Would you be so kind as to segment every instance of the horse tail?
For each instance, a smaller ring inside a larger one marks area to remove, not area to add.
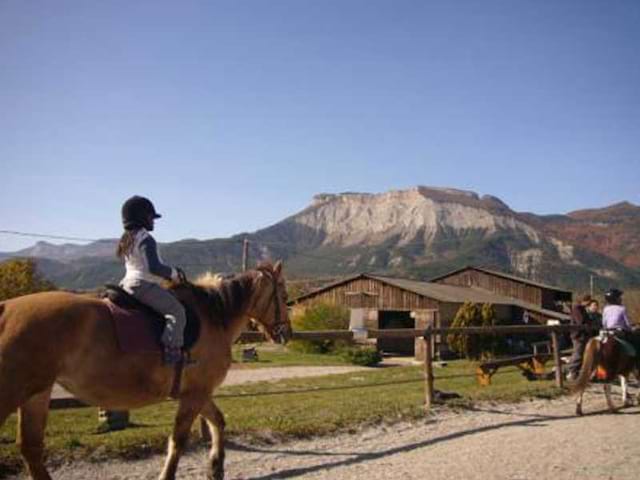
[[[586,345],[581,368],[579,375],[574,384],[571,386],[571,390],[575,393],[580,393],[585,390],[598,363],[601,344],[597,338],[591,338]]]
[[[4,329],[4,323],[2,317],[3,312],[4,314],[5,304],[4,302],[0,302],[0,334],[1,336]]]

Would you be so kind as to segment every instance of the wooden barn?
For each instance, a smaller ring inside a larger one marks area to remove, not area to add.
[[[464,302],[472,302],[480,304],[489,303],[494,305],[498,319],[511,323],[521,323],[525,312],[535,318],[553,318],[565,320],[567,316],[518,299],[480,288],[471,288],[443,283],[425,282],[362,273],[337,281],[290,301],[293,316],[300,313],[305,309],[320,303],[347,307],[351,313],[350,329],[391,329],[400,328],[423,329],[430,325],[434,327],[446,327],[450,325],[460,307]],[[377,339],[377,346],[383,351],[390,353],[414,355],[419,361],[424,355],[422,340],[394,339]],[[444,355],[449,351],[443,338],[434,338],[434,353]]]
[[[534,305],[545,311],[554,311],[561,312],[570,310],[572,299],[572,292],[548,285],[501,272],[486,269],[473,266],[468,266],[431,279],[431,282],[468,288],[478,289],[514,299],[527,304]],[[530,312],[537,322],[543,322],[545,316],[535,312]]]

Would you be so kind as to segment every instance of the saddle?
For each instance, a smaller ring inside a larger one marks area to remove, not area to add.
[[[162,315],[138,300],[119,286],[107,284],[102,298],[111,313],[118,345],[121,351],[125,353],[144,353],[162,355],[164,347],[160,341],[165,327],[166,320]],[[187,362],[190,362],[190,351],[197,341],[200,335],[200,321],[193,309],[182,302],[185,309],[187,321],[185,326],[183,351]],[[184,359],[175,365],[175,375],[171,393],[171,397],[176,398],[179,391],[182,371],[185,361]]]
[[[162,352],[164,348],[160,340],[164,330],[166,320],[162,315],[138,300],[119,286],[107,284],[103,296],[103,300],[111,312],[120,349],[126,353],[151,353]],[[185,309],[187,321],[184,332],[184,342],[183,351],[188,352],[198,340],[200,333],[200,325],[198,317],[191,308],[183,303]]]

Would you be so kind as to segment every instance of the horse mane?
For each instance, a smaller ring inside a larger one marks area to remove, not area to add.
[[[253,276],[247,273],[226,277],[210,273],[207,273],[197,278],[193,283],[188,284],[188,288],[197,304],[208,311],[208,316],[214,323],[221,324],[226,327],[235,318],[242,314],[252,294]],[[180,284],[173,284],[171,289],[180,289]]]
[[[207,272],[196,278],[193,282],[188,284],[188,288],[197,303],[205,308],[211,315],[212,321],[219,323],[226,327],[228,323],[243,312],[253,292],[253,284],[257,272],[261,272],[272,278],[276,275],[274,265],[270,262],[261,262],[256,269],[230,276]],[[179,292],[183,285],[178,283],[171,283],[168,288]]]

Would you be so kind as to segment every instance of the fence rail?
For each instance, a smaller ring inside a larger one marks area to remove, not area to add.
[[[552,353],[554,360],[556,372],[556,383],[560,388],[563,384],[558,338],[558,334],[576,331],[590,331],[591,329],[579,326],[567,325],[535,326],[506,326],[484,327],[411,329],[372,329],[364,331],[357,338],[367,338],[371,339],[386,338],[423,338],[425,349],[424,371],[425,389],[425,409],[429,409],[432,403],[434,389],[433,360],[433,355],[431,339],[434,335],[460,334],[475,335],[506,335],[519,334],[523,335],[545,333],[551,335],[552,341]],[[296,340],[351,340],[355,339],[354,332],[346,330],[326,330],[324,331],[297,331],[292,333],[292,338]],[[51,408],[68,408],[84,406],[83,403],[73,398],[66,398],[62,399],[52,399]],[[247,342],[261,342],[267,340],[262,332],[243,332],[238,341]]]
[[[566,333],[577,331],[594,331],[586,327],[571,325],[557,325],[545,326],[541,325],[527,326],[516,326],[473,327],[457,328],[437,328],[417,329],[370,329],[363,332],[363,336],[366,331],[366,338],[418,338],[427,335],[446,335],[450,334],[485,335],[539,334]],[[317,331],[295,331],[291,337],[295,340],[319,340],[342,339],[350,340],[354,338],[354,332],[346,330],[321,330]],[[251,342],[258,342],[265,341],[266,337],[260,332],[243,332],[238,341]]]
[[[463,335],[491,335],[500,336],[517,334],[522,335],[549,334],[551,338],[552,344],[552,355],[555,367],[555,382],[560,389],[564,384],[560,352],[559,334],[581,331],[594,332],[593,328],[574,325],[517,325],[511,326],[476,327],[452,328],[400,329],[372,329],[361,332],[360,338],[423,338],[425,350],[424,368],[425,390],[425,410],[429,410],[432,404],[434,389],[432,337],[438,335],[458,334]],[[328,330],[326,331],[299,331],[293,333],[292,339],[305,340],[354,339],[354,332],[342,330]],[[265,340],[264,334],[257,332],[245,332],[240,336],[240,341],[251,342],[257,342]]]

